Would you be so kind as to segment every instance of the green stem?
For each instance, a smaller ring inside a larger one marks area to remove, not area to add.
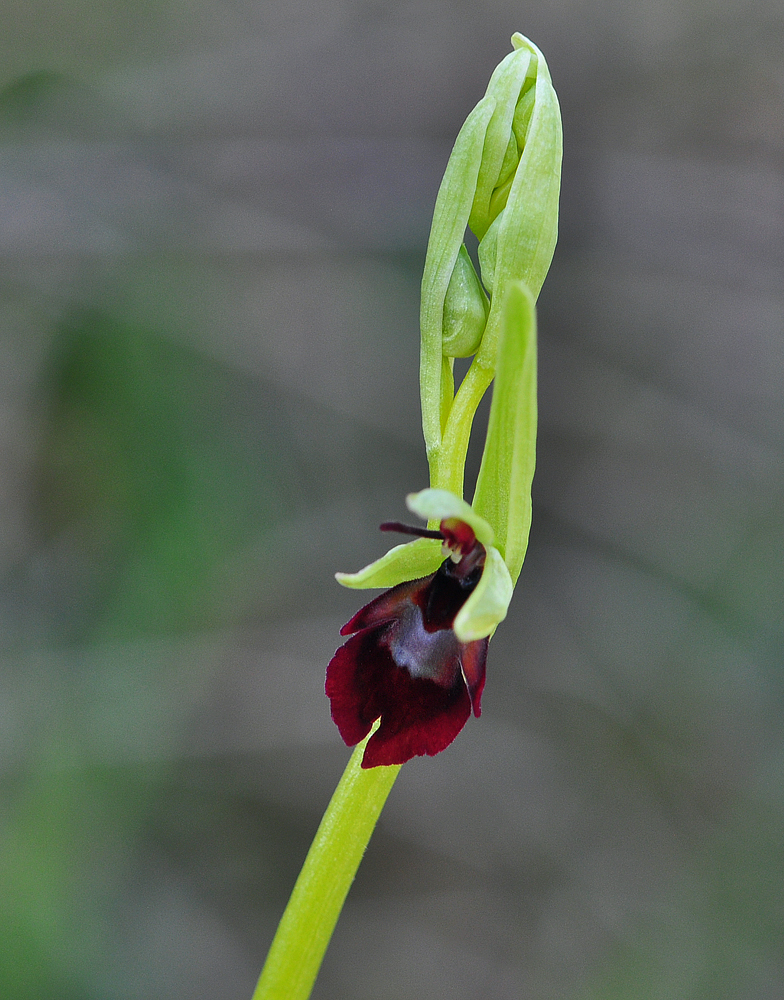
[[[482,366],[474,359],[452,402],[438,451],[431,458],[430,466],[431,476],[431,486],[448,490],[462,498],[464,486],[464,470],[473,421],[477,409],[494,376],[493,369]]]
[[[309,998],[324,955],[347,894],[383,806],[400,769],[400,765],[362,770],[360,766],[366,740],[356,747],[321,822],[278,928],[253,996],[253,1000],[305,1000]]]

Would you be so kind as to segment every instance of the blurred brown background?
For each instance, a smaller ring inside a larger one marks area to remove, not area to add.
[[[0,13],[0,424],[1,804],[0,995],[18,1000],[247,999],[307,846],[347,757],[323,698],[323,670],[359,597],[336,586],[331,573],[360,567],[387,548],[377,523],[405,516],[404,493],[427,485],[418,411],[418,288],[433,202],[452,141],[518,29],[545,51],[564,110],[565,154],[560,248],[540,301],[541,430],[531,547],[510,615],[491,646],[484,712],[444,755],[404,767],[352,892],[313,996],[318,1000],[614,1000],[773,1000],[784,995],[784,748],[781,719],[784,690],[784,9],[778,0],[522,3],[205,0],[201,3],[11,2]]]

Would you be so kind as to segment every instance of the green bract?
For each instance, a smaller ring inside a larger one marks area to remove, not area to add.
[[[473,508],[495,528],[496,544],[514,581],[518,578],[526,551],[531,522],[531,487],[534,473],[537,418],[536,372],[536,315],[533,297],[523,282],[510,281],[500,311],[500,340],[495,381],[485,446],[473,502]]]

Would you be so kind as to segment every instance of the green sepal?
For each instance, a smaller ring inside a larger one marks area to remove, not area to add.
[[[336,573],[335,578],[343,586],[354,589],[389,588],[406,581],[423,578],[435,572],[444,559],[441,542],[437,539],[419,538],[413,541],[396,546],[390,550],[382,557],[355,573]]]
[[[470,526],[479,542],[486,548],[494,543],[494,532],[489,523],[477,514],[470,505],[448,490],[428,488],[417,493],[409,494],[405,500],[409,510],[431,523],[436,523],[449,518],[457,518]]]
[[[534,472],[537,418],[536,375],[536,316],[533,296],[522,282],[509,282],[500,313],[501,340],[498,353],[495,384],[488,423],[487,437],[473,502],[474,509],[495,528],[498,547],[514,582],[519,575],[527,546],[532,514],[531,487]]]
[[[506,616],[513,591],[513,583],[508,569],[498,550],[490,545],[486,550],[486,559],[481,578],[475,589],[456,616],[453,628],[459,642],[470,642],[492,635],[496,627]]]

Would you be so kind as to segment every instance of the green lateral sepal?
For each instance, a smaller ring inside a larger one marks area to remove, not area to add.
[[[506,616],[513,591],[513,583],[508,569],[498,550],[490,545],[486,550],[486,559],[481,578],[475,589],[458,613],[454,622],[454,631],[459,641],[466,643],[492,635],[498,625]]]
[[[336,573],[335,578],[343,586],[354,589],[389,588],[405,581],[418,579],[428,576],[436,570],[443,560],[442,544],[438,539],[419,538],[413,541],[396,546],[390,550],[382,557],[355,573]]]

